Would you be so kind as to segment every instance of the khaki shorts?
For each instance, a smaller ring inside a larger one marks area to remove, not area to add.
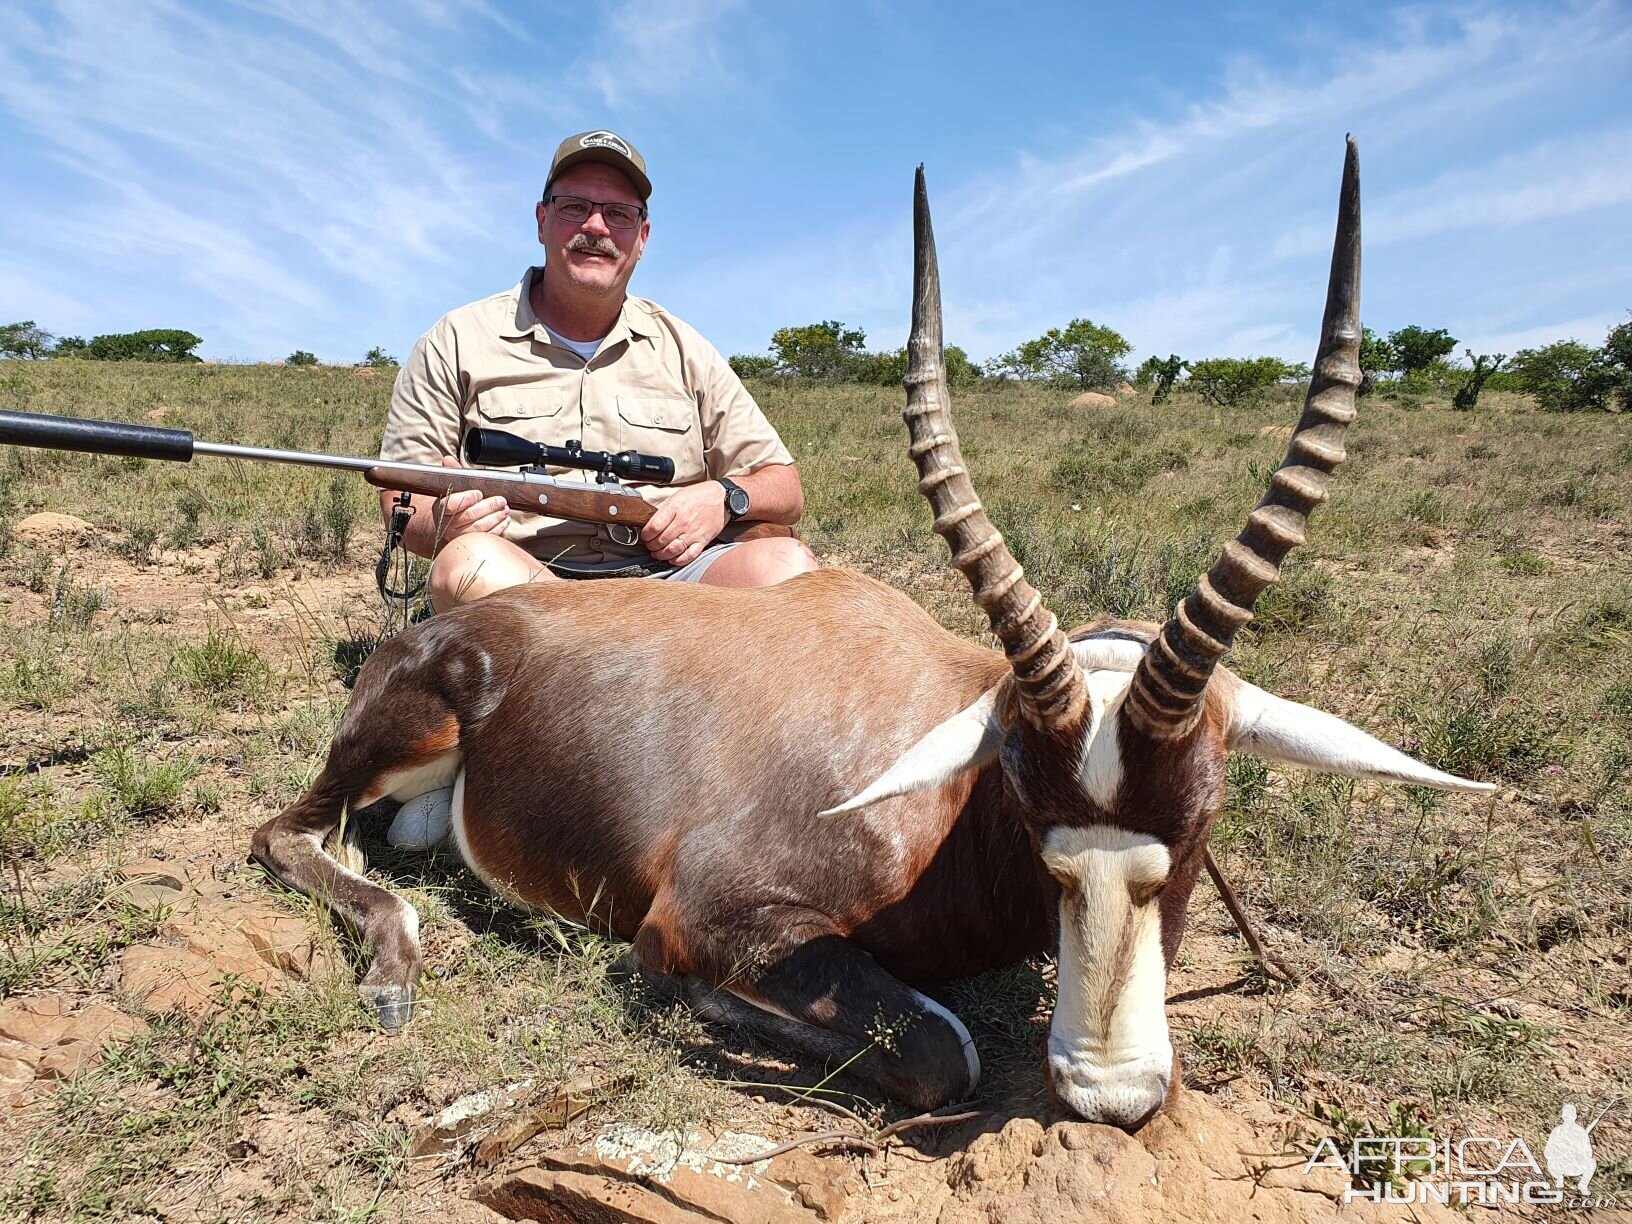
[[[569,579],[587,579],[609,577],[646,577],[679,582],[698,582],[717,559],[739,546],[740,541],[711,544],[691,562],[678,568],[661,562],[649,561],[578,563],[563,561],[548,562],[547,566],[556,577]]]

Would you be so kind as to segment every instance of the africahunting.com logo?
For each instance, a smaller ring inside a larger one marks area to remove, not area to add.
[[[1598,1167],[1591,1134],[1612,1108],[1606,1105],[1588,1125],[1579,1123],[1575,1104],[1564,1103],[1558,1121],[1545,1138],[1539,1163],[1525,1139],[1475,1136],[1442,1139],[1423,1132],[1383,1136],[1357,1135],[1344,1141],[1324,1137],[1303,1166],[1304,1175],[1322,1167],[1343,1171],[1350,1180],[1343,1199],[1399,1204],[1430,1203],[1494,1206],[1504,1203],[1598,1209],[1632,1208],[1632,1199],[1592,1193],[1591,1183]]]

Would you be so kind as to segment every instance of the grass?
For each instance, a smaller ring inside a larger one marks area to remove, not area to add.
[[[1438,402],[1363,402],[1345,469],[1233,655],[1237,672],[1288,697],[1320,706],[1435,764],[1502,784],[1491,800],[1322,778],[1235,756],[1213,847],[1274,949],[1310,972],[1299,986],[1214,990],[1238,972],[1207,884],[1199,886],[1175,991],[1213,990],[1169,1008],[1192,1083],[1269,1096],[1321,1133],[1377,1133],[1407,1123],[1438,1133],[1545,1134],[1561,1098],[1632,1094],[1632,991],[1624,966],[1632,919],[1632,580],[1621,524],[1632,497],[1632,443],[1623,417],[1548,418],[1509,396],[1487,395],[1472,415]],[[0,993],[103,990],[118,950],[153,934],[153,919],[105,902],[120,864],[155,845],[239,870],[249,831],[300,792],[315,770],[382,621],[372,594],[373,494],[355,478],[269,465],[142,463],[0,449],[0,716]],[[454,860],[394,854],[368,824],[372,876],[403,892],[422,914],[428,1003],[400,1039],[378,1037],[355,1004],[346,944],[334,940],[337,974],[233,1006],[208,1025],[152,1016],[149,1033],[72,1082],[1,1142],[0,1215],[392,1218],[410,1181],[405,1121],[493,1083],[629,1068],[637,1075],[606,1108],[652,1126],[729,1119],[742,1101],[722,1084],[768,1078],[757,1051],[619,970],[616,942],[502,909]],[[1165,617],[1243,522],[1281,456],[1295,398],[1224,412],[1186,398],[1084,413],[1043,387],[961,392],[953,405],[973,479],[1030,577],[1062,620]],[[914,487],[897,393],[882,388],[755,386],[799,464],[808,499],[803,535],[824,560],[859,568],[907,590],[954,632],[990,641]],[[108,366],[65,361],[15,370],[8,407],[144,420],[149,412],[209,439],[374,454],[390,382],[327,369]],[[993,1099],[1036,1093],[1054,969],[1046,958],[950,986],[943,997],[974,1033]],[[312,1131],[261,1202],[231,1198],[232,1172],[262,1115],[309,1119]],[[43,509],[81,515],[100,529],[72,558],[11,531]],[[1626,1184],[1626,1133],[1605,1129],[1603,1185]],[[310,929],[333,941],[324,917],[284,897]],[[259,898],[282,896],[246,874],[232,886]]]

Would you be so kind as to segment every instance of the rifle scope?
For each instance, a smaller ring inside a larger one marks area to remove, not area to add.
[[[654,483],[668,483],[675,475],[674,461],[668,457],[645,454],[632,450],[616,453],[585,450],[578,440],[568,441],[565,446],[536,443],[504,431],[478,427],[467,432],[464,443],[464,457],[467,464],[494,467],[565,466]]]

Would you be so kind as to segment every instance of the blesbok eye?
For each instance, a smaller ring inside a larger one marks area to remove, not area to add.
[[[1165,886],[1166,878],[1154,880],[1140,881],[1129,880],[1127,886],[1131,902],[1136,907],[1144,906],[1154,900],[1161,892]]]

